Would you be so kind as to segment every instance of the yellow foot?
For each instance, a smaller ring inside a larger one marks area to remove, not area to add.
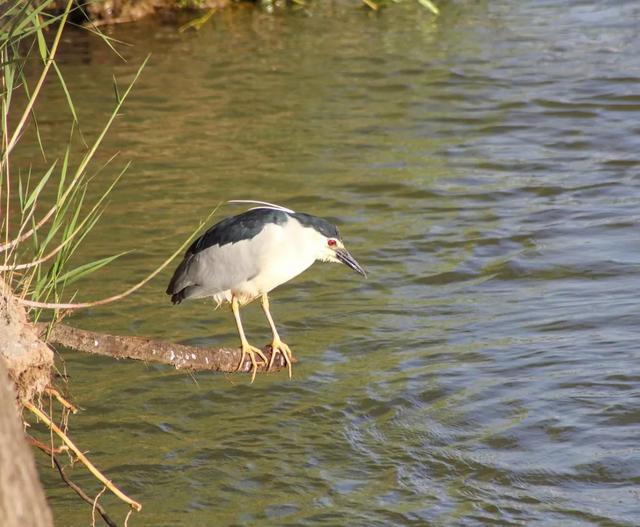
[[[271,359],[268,366],[267,370],[270,370],[274,362],[275,358],[278,353],[282,354],[286,364],[288,368],[288,374],[290,379],[292,376],[292,361],[291,363],[292,352],[288,345],[284,343],[279,339],[275,339],[271,344],[272,352]]]
[[[247,342],[242,342],[242,352],[240,362],[237,371],[241,371],[243,369],[246,356],[249,355],[252,365],[252,372],[251,383],[254,382],[257,370],[257,363],[255,355],[259,356],[261,360],[263,365],[267,365],[268,361],[262,350],[251,345]]]

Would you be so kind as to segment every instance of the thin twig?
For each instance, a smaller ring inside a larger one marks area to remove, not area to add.
[[[98,502],[99,499],[102,495],[107,489],[106,485],[96,496],[93,501],[92,512],[92,527],[95,527],[95,512],[97,508]]]
[[[64,469],[57,458],[54,454],[62,451],[61,448],[65,448],[67,446],[52,450],[48,447],[38,440],[30,436],[27,436],[27,440],[34,446],[50,456],[64,483],[72,489],[82,499],[86,502],[91,505],[95,502],[81,488],[69,478],[64,471]],[[109,527],[117,527],[117,525],[109,516],[101,504],[96,502],[95,504],[95,508]]]
[[[53,431],[50,427],[49,432],[49,441],[51,446],[52,452],[54,448],[54,436]],[[49,397],[49,411],[50,415],[53,415],[53,402],[51,394]],[[52,459],[51,466],[53,467],[54,464]]]
[[[70,402],[65,399],[60,393],[59,391],[52,387],[47,387],[44,391],[48,394],[53,396],[57,399],[59,403],[74,414],[77,414],[78,408]]]
[[[46,445],[39,440],[31,436],[27,435],[27,442],[33,446],[38,448],[44,452],[50,455],[64,453],[68,451],[68,448],[65,444],[60,447],[56,448],[50,447]]]
[[[26,401],[23,405],[41,420],[62,439],[65,444],[72,450],[77,457],[97,479],[103,483],[114,494],[137,511],[142,510],[142,505],[138,502],[130,498],[119,489],[98,470],[91,462],[78,448],[71,440],[51,419],[51,418],[30,402]]]

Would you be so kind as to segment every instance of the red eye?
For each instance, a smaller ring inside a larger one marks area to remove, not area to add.
[[[328,242],[327,241],[329,247],[333,247],[336,246],[337,243],[335,239],[329,239]]]

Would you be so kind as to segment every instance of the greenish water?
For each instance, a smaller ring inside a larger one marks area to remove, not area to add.
[[[303,10],[267,13],[249,9],[219,13],[200,32],[179,33],[173,25],[145,22],[108,29],[110,35],[133,45],[120,48],[126,63],[88,34],[68,31],[61,59],[86,135],[92,138],[113,105],[112,74],[126,82],[149,52],[152,59],[101,152],[101,160],[121,152],[104,179],[132,159],[132,167],[114,195],[106,217],[79,255],[83,261],[135,247],[136,251],[83,285],[81,297],[88,300],[117,292],[139,280],[173,251],[196,223],[221,201],[237,198],[263,199],[336,220],[349,248],[370,274],[367,282],[341,266],[317,265],[272,295],[272,311],[283,336],[299,359],[292,381],[284,373],[260,377],[250,386],[248,376],[179,373],[167,367],[64,353],[73,398],[85,409],[72,420],[72,437],[110,477],[145,506],[129,525],[180,526],[380,526],[435,525],[632,526],[640,519],[640,365],[638,343],[640,160],[640,7],[635,1],[491,1],[446,3],[438,20],[410,1],[377,15],[341,2]],[[201,300],[172,307],[164,293],[170,270],[121,304],[80,313],[71,320],[79,327],[207,345],[236,343],[232,314]],[[44,461],[41,471],[59,526],[90,525],[90,509],[63,487]],[[42,132],[50,147],[67,134],[63,93],[53,89],[40,104]],[[256,344],[266,344],[270,333],[257,304],[244,309],[246,331]],[[71,472],[83,487],[99,489],[81,466]],[[126,508],[107,496],[103,504],[121,521]],[[241,210],[227,205],[216,218]],[[36,158],[23,144],[21,155]]]

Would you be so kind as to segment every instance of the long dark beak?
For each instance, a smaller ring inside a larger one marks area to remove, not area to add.
[[[349,267],[357,272],[366,278],[366,272],[347,250],[344,248],[340,248],[336,250],[336,256],[338,260]]]

